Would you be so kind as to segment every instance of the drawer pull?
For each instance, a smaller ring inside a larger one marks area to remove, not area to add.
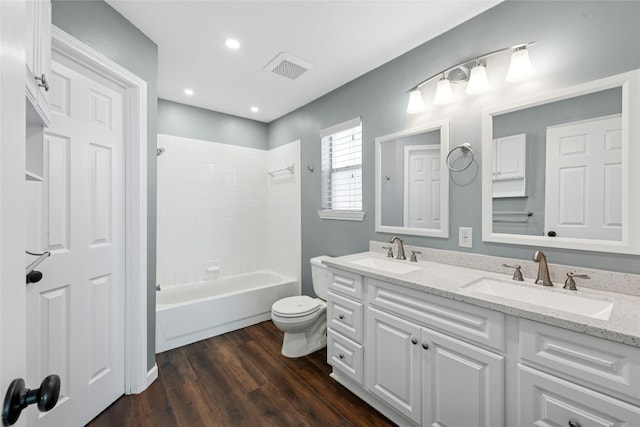
[[[424,350],[425,348],[425,350],[429,349],[429,347],[428,343],[423,343],[422,346]]]
[[[340,353],[339,356],[340,359],[344,359],[344,357],[345,357],[343,353]]]
[[[411,338],[411,342],[414,346],[415,345],[418,343],[418,340],[414,337]]]
[[[344,318],[344,315],[342,314],[341,314],[337,317],[341,320],[345,319]]]
[[[570,419],[568,422],[569,427],[581,427],[581,424],[577,421],[573,419]]]

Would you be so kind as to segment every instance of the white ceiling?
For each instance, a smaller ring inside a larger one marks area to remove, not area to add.
[[[159,71],[158,94],[161,98],[269,123],[452,28],[500,2],[502,0],[486,0],[342,1],[299,0],[295,1],[228,1],[106,0],[111,5],[157,44],[159,52]],[[291,80],[266,71],[264,67],[282,51],[316,66],[295,80]],[[242,43],[240,49],[233,51],[225,47],[224,40],[231,37]],[[184,88],[193,88],[194,96],[184,95]],[[250,106],[260,107],[257,113],[250,112]]]

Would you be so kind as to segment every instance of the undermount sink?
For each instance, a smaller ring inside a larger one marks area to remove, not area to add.
[[[415,271],[420,270],[421,267],[409,264],[408,261],[396,261],[372,257],[368,257],[350,261],[350,263],[394,274],[404,274]]]
[[[551,309],[558,310],[602,320],[608,320],[611,314],[614,305],[611,301],[582,297],[582,296],[559,292],[554,292],[549,289],[521,285],[514,282],[503,281],[489,278],[482,278],[460,287],[462,288],[474,291],[489,296],[496,296],[520,302],[532,304]]]

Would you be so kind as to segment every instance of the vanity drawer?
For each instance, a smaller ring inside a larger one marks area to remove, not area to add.
[[[367,299],[370,304],[409,319],[429,328],[436,329],[463,339],[463,340],[496,350],[500,352],[504,351],[504,315],[499,312],[456,301],[397,285],[387,283],[374,279],[366,279],[369,286]]]
[[[520,365],[518,371],[519,395],[518,399],[520,407],[518,412],[520,417],[518,425],[523,426],[580,426],[584,427],[611,426],[627,427],[640,426],[640,408],[561,379]],[[572,424],[568,423],[573,420]]]
[[[362,300],[363,294],[363,279],[360,275],[339,270],[329,269],[329,275],[330,273],[328,289],[338,293],[356,299]]]
[[[328,327],[357,342],[363,343],[363,322],[364,318],[363,313],[363,304],[329,291],[327,302],[327,313]]]
[[[611,341],[524,319],[519,320],[520,347],[520,358],[522,362],[575,382],[637,404],[640,403],[640,349]]]
[[[364,349],[362,345],[356,343],[334,331],[328,329],[327,336],[327,362],[334,367],[360,384],[363,384],[364,358]]]

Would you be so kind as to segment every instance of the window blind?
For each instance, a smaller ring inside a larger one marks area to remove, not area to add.
[[[321,132],[322,158],[322,198],[321,205],[323,210],[362,211],[362,127],[360,117],[332,127]]]

